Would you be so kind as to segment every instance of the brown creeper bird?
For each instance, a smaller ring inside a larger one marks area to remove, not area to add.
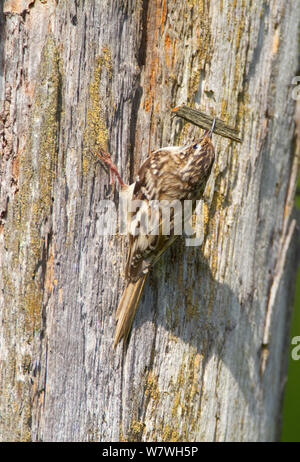
[[[114,348],[122,338],[126,341],[132,324],[149,270],[178,236],[174,231],[175,221],[174,212],[171,216],[169,232],[165,235],[162,231],[163,226],[161,208],[158,212],[158,222],[157,233],[135,233],[136,228],[140,226],[143,216],[148,216],[150,207],[148,207],[152,201],[163,201],[171,203],[175,200],[182,203],[187,200],[192,201],[192,212],[203,193],[212,168],[215,156],[211,138],[215,125],[215,118],[211,128],[196,142],[183,147],[170,147],[162,148],[152,152],[139,169],[136,182],[129,186],[123,182],[108,153],[97,154],[101,159],[109,165],[112,184],[116,175],[121,185],[122,192],[126,192],[127,200],[138,200],[143,201],[143,206],[138,210],[129,214],[129,246],[125,274],[127,284],[120,301],[116,313],[117,327],[114,342]],[[184,216],[183,220],[189,218]]]

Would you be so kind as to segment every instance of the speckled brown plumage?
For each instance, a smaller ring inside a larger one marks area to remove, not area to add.
[[[149,214],[150,207],[148,206],[151,201],[166,201],[167,204],[173,201],[179,201],[192,200],[192,211],[197,201],[203,193],[214,162],[214,148],[211,140],[212,129],[196,142],[183,147],[172,147],[162,148],[152,152],[139,169],[136,181],[133,185],[128,186],[121,182],[122,191],[127,191],[128,200],[143,200],[143,206],[129,214],[129,246],[125,272],[127,283],[116,312],[117,326],[114,343],[115,347],[123,336],[126,342],[149,270],[178,236],[174,232],[174,215],[171,215],[170,233],[166,235],[162,234],[162,220],[161,209],[157,210],[159,226],[157,235],[147,234],[141,232],[136,235],[135,230],[140,228],[143,221]],[[113,163],[102,157],[111,167],[112,173],[116,173],[116,169]]]

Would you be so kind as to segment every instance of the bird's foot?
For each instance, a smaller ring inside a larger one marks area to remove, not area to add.
[[[110,172],[110,184],[114,187],[115,182],[115,178],[114,177],[116,176],[121,186],[122,187],[126,186],[122,179],[115,164],[113,162],[110,155],[107,151],[103,150],[101,150],[101,154],[98,152],[96,152],[97,156],[104,162],[109,166]]]

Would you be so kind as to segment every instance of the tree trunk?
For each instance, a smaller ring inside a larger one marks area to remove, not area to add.
[[[300,14],[298,2],[291,0],[244,2],[155,0],[77,1],[7,0],[1,3],[0,76],[1,126],[0,258],[0,317],[1,379],[0,426],[1,440],[86,441],[264,441],[278,438],[288,351],[288,333],[296,267],[296,232],[292,213],[298,164],[293,141],[294,121],[293,78],[297,70],[297,34]],[[127,349],[112,349],[115,327],[115,312],[124,284],[122,269],[126,257],[127,239],[121,235],[101,235],[99,204],[102,199],[113,198],[118,207],[117,190],[108,197],[109,175],[95,152],[107,147],[125,180],[132,183],[138,167],[152,149],[198,140],[200,129],[171,115],[170,109],[181,103],[198,108],[240,130],[242,145],[214,135],[216,159],[203,204],[201,246],[188,247],[180,237],[151,272],[133,326]]]

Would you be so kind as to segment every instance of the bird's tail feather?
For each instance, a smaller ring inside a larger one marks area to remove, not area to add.
[[[114,349],[123,336],[124,338],[124,342],[126,342],[128,335],[130,331],[133,320],[141,297],[144,285],[147,278],[147,274],[145,274],[135,282],[129,282],[123,293],[119,304],[116,313],[117,326],[116,331],[114,342]]]

